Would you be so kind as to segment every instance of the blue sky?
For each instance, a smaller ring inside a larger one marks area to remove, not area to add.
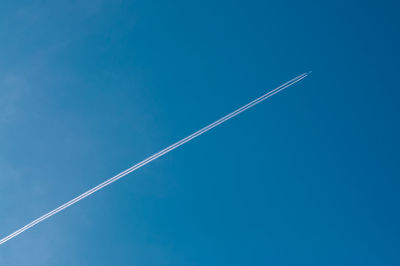
[[[399,69],[398,4],[394,1],[143,1],[98,1],[5,1],[0,10],[0,231],[2,237],[86,190],[297,75],[313,69],[312,76],[253,109],[151,164],[19,236],[0,247],[0,265],[373,265],[400,265],[399,168],[399,87],[397,79]]]

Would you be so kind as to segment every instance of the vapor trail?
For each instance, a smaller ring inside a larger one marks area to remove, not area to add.
[[[184,144],[208,131],[217,126],[232,118],[256,105],[277,93],[298,82],[308,76],[311,72],[304,73],[292,79],[269,92],[256,99],[221,118],[214,122],[179,141],[169,146],[140,162],[89,190],[49,212],[36,219],[9,235],[0,240],[0,245],[8,241],[27,230],[72,205],[85,198],[116,181],[156,159],[175,149]]]

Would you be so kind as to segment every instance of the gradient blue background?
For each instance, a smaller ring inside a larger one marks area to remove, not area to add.
[[[216,1],[212,0],[198,1],[76,1],[2,1],[0,12],[0,236],[5,236],[46,212],[168,145],[301,73],[312,70],[311,76],[239,117],[162,158],[41,224],[0,247],[0,265],[96,265],[400,265],[399,126],[399,1]]]

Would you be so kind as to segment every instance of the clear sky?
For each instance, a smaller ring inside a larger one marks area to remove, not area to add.
[[[271,99],[88,198],[15,238],[0,247],[0,266],[86,265],[95,266],[126,265],[400,265],[399,162],[399,72],[400,66],[398,1],[286,1],[227,0],[177,1],[134,0],[57,1],[3,1],[0,10],[0,239],[39,216],[159,150],[301,73],[313,70],[309,77]]]

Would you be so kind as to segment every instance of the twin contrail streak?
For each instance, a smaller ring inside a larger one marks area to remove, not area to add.
[[[136,170],[156,159],[162,156],[184,144],[208,131],[217,126],[232,118],[256,105],[277,93],[298,82],[308,76],[310,72],[300,75],[283,84],[271,91],[254,100],[238,109],[221,118],[207,126],[201,129],[179,141],[167,147],[144,160],[136,164],[124,171],[96,186],[82,194],[67,202],[55,209],[34,220],[18,230],[0,240],[0,245],[8,241],[27,230],[63,210],[85,198]]]

